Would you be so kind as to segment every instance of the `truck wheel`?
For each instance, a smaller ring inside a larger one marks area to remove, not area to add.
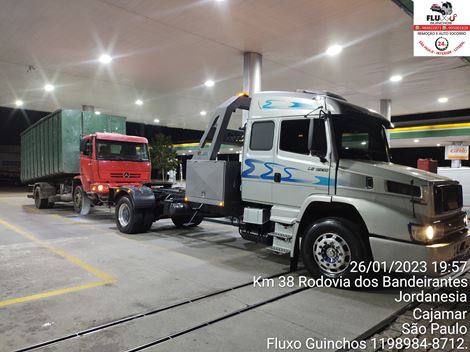
[[[85,215],[89,214],[91,206],[91,201],[86,194],[83,189],[82,186],[76,186],[74,190],[73,197],[74,208],[75,212],[81,215]]]
[[[188,215],[186,216],[176,216],[171,218],[171,219],[175,226],[179,228],[186,227],[192,227],[197,226],[203,221],[203,217],[201,216],[196,216],[192,223],[188,223],[191,221],[192,215]]]
[[[310,226],[303,235],[301,250],[304,263],[310,273],[315,277],[323,276],[334,278],[342,276],[351,278],[355,276],[350,271],[352,261],[360,262],[368,260],[367,251],[356,225],[348,220],[340,218],[327,218],[319,220]]]
[[[154,215],[152,211],[145,211],[142,215],[142,221],[141,228],[139,232],[147,232],[151,227],[154,221]]]
[[[203,220],[203,216],[199,215],[197,216],[196,216],[192,223],[191,222],[190,226],[196,226],[200,225]]]
[[[128,196],[124,196],[119,199],[116,205],[115,211],[116,223],[118,228],[120,232],[128,234],[133,234],[138,233],[143,231],[144,225],[143,227],[144,214],[135,210],[129,197]],[[145,231],[149,229],[147,228]]]
[[[34,199],[35,205],[37,209],[43,209],[48,208],[48,200],[46,199],[41,199],[40,196],[40,191],[39,187],[36,187],[34,190]]]

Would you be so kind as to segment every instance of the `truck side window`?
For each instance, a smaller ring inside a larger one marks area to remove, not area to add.
[[[310,120],[308,119],[304,119],[300,120],[286,120],[282,122],[281,126],[280,149],[289,152],[308,155],[309,154],[308,145],[308,139]],[[326,155],[327,145],[325,128],[325,124],[324,120],[316,119],[314,121],[314,130],[312,148],[315,155]]]
[[[282,121],[281,128],[280,145],[280,149],[284,151],[300,154],[309,154],[308,145],[309,119],[304,118],[300,120],[288,120]]]
[[[87,156],[91,156],[92,154],[92,149],[91,140],[87,140],[85,144],[85,148],[83,152],[83,155]]]
[[[256,122],[252,124],[251,130],[250,145],[250,149],[254,151],[267,151],[271,150],[273,145],[274,129],[274,122],[270,121],[265,121],[263,122]]]

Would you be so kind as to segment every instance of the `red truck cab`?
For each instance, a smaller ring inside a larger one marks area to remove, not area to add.
[[[121,186],[139,186],[145,183],[149,183],[151,176],[151,163],[148,150],[148,140],[143,137],[125,135],[113,133],[104,133],[96,132],[95,134],[89,135],[82,138],[80,145],[80,174],[74,178],[81,184],[74,189],[74,203],[81,207],[84,197],[87,196],[93,204],[103,203],[107,200],[110,189],[117,188]]]

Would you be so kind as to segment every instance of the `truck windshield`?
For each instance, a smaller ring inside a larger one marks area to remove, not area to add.
[[[389,161],[386,132],[381,124],[373,122],[369,123],[365,123],[359,119],[337,117],[332,119],[337,148],[340,159],[354,159],[380,161]]]
[[[149,161],[147,145],[143,143],[137,143],[116,141],[106,140],[96,140],[96,151],[97,159],[104,160],[141,161]]]

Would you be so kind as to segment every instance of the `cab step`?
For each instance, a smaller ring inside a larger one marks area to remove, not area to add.
[[[293,243],[292,239],[288,238],[272,237],[273,239],[273,243],[271,247],[269,249],[279,254],[284,254],[289,253],[291,252],[293,247]]]
[[[275,237],[283,239],[290,239],[292,238],[292,234],[284,233],[275,232],[271,232],[267,234],[270,236]]]
[[[281,247],[273,246],[271,247],[269,247],[268,250],[272,251],[278,254],[285,254],[290,253],[290,249]]]

